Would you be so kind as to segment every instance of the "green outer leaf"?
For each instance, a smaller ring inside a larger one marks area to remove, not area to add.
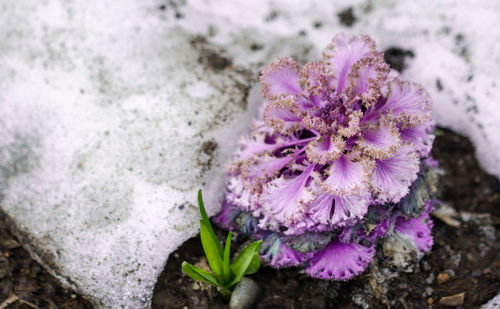
[[[226,286],[230,287],[240,281],[245,274],[251,263],[254,257],[256,252],[257,254],[263,240],[259,240],[252,243],[248,246],[242,251],[240,253],[236,258],[231,266],[231,272],[234,277],[234,279]]]
[[[204,221],[200,221],[200,236],[203,248],[209,264],[212,270],[215,275],[215,277],[222,281],[223,271],[223,265],[222,256],[219,252],[217,248],[218,241],[214,234],[210,233],[210,226],[205,223]]]
[[[261,263],[260,256],[258,252],[255,252],[251,262],[245,273],[245,275],[249,275],[254,273],[257,272],[260,267]]]
[[[229,282],[231,277],[230,274],[230,252],[231,242],[232,232],[229,232],[227,237],[226,242],[224,249],[223,266],[223,282],[225,283]]]
[[[216,242],[216,246],[220,257],[222,258],[223,256],[223,250],[219,242],[218,241],[216,236],[211,225],[205,209],[203,200],[202,195],[202,193],[201,188],[198,192],[198,201],[200,213],[202,219],[200,220],[203,222],[207,225],[208,229],[208,232],[213,239],[217,240]]]
[[[223,250],[215,234],[211,225],[205,209],[201,189],[198,192],[198,201],[201,218],[200,223],[200,236],[203,248],[209,264],[215,276],[218,280],[222,281],[223,277],[223,265],[222,261],[223,257]]]
[[[218,283],[217,279],[210,273],[204,270],[194,266],[188,262],[184,261],[182,264],[182,268],[185,274],[192,278],[193,279],[197,280],[220,287],[224,287],[222,284]]]

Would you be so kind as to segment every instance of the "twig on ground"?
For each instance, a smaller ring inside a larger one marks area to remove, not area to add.
[[[17,295],[13,294],[6,299],[0,304],[0,309],[4,309],[8,307],[10,304],[14,303],[19,300],[19,297]]]
[[[10,305],[16,302],[17,301],[30,307],[36,309],[40,309],[39,307],[34,304],[30,302],[19,298],[17,295],[13,294],[6,299],[0,304],[0,309],[5,309]]]
[[[32,308],[36,309],[40,309],[39,307],[32,303],[28,301],[21,299],[19,299],[19,302],[24,304]]]

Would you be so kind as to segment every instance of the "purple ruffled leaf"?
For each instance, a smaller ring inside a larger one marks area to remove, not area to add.
[[[300,92],[299,77],[300,79],[300,65],[291,58],[280,58],[267,66],[263,70],[260,79],[262,89],[262,93],[264,97],[271,100],[283,96],[294,95],[298,95]]]
[[[359,60],[356,64],[352,66],[351,71],[348,76],[351,85],[348,87],[347,92],[351,98],[358,98],[362,100],[363,104],[367,107],[376,101],[381,94],[381,89],[386,79],[389,72],[389,66],[384,61],[381,55],[376,55],[376,57],[366,58]]]
[[[414,150],[413,146],[409,145],[403,145],[393,157],[381,160],[376,160],[375,168],[373,174],[373,180],[372,182],[373,188],[377,196],[377,201],[381,203],[388,202],[396,203],[404,196],[408,193],[410,184],[416,179],[419,168],[419,160],[417,155]]]
[[[343,92],[348,83],[347,75],[351,72],[353,64],[363,58],[372,57],[376,54],[375,47],[375,43],[367,36],[362,35],[353,38],[342,33],[335,36],[330,44],[323,53],[324,61],[334,75],[332,82],[333,86],[337,91],[339,93]]]
[[[338,127],[337,132],[337,133],[346,138],[349,138],[354,136],[360,132],[361,128],[360,124],[363,113],[360,111],[356,111],[351,113],[346,117],[347,121],[346,121]]]
[[[431,168],[436,169],[440,168],[439,167],[439,162],[434,158],[430,156],[424,160],[424,163]]]
[[[374,242],[379,238],[383,238],[388,232],[392,231],[393,228],[395,223],[395,218],[391,216],[375,225],[375,227],[368,231],[364,230],[360,230],[359,235],[359,237],[365,240],[373,243]]]
[[[316,63],[307,63],[302,69],[299,82],[302,87],[305,94],[310,95],[315,95],[319,94],[319,91],[326,86],[328,79],[327,81],[326,69],[322,62],[318,62]]]
[[[398,121],[402,123],[402,128],[409,126],[413,127],[430,120],[431,118],[431,105],[429,96],[421,86],[415,83],[402,81],[399,79],[394,79],[388,84],[389,90],[385,104],[381,108],[378,112],[385,114],[389,114],[394,117]]]
[[[234,221],[237,216],[242,212],[240,208],[227,200],[226,199],[223,203],[221,212],[217,215],[218,216],[213,217],[213,221],[222,228],[228,230],[233,230],[234,228]]]
[[[393,156],[401,145],[401,140],[399,131],[393,123],[389,122],[381,125],[375,128],[369,129],[364,131],[361,137],[358,141],[357,144],[361,147],[362,151],[374,158],[381,159],[387,158]]]
[[[257,198],[253,195],[251,191],[246,188],[241,177],[232,176],[228,178],[227,185],[228,191],[226,195],[226,201],[232,204],[237,206],[241,209],[245,211],[253,211],[257,203]]]
[[[264,121],[267,126],[272,127],[277,131],[284,135],[288,135],[292,132],[297,130],[301,128],[302,124],[301,125],[302,118],[298,114],[298,107],[296,103],[291,99],[285,99],[281,100],[275,101],[267,105],[264,111]]]
[[[336,228],[344,226],[347,222],[361,218],[366,214],[369,202],[369,197],[366,191],[363,195],[353,196],[347,196],[343,198],[331,195],[326,192],[324,192],[316,196],[318,197],[308,205],[307,212],[312,221],[322,225],[328,226],[331,228]]]
[[[426,216],[416,218],[411,218],[406,220],[402,217],[398,218],[396,225],[394,229],[400,233],[404,234],[410,237],[418,251],[419,255],[431,250],[433,243],[433,238],[431,234],[432,220]]]
[[[332,164],[328,172],[329,176],[325,180],[320,183],[321,187],[327,192],[332,195],[344,197],[351,195],[358,195],[365,191],[367,187],[368,176],[370,172],[370,165],[365,161],[359,161],[355,162],[350,160],[347,156],[343,155],[336,160]]]
[[[315,254],[310,261],[309,265],[306,269],[307,274],[314,278],[342,280],[342,281],[347,280],[363,272],[366,267],[373,259],[375,251],[374,247],[366,247],[359,244],[353,243],[346,244],[339,241],[334,241],[329,246]]]
[[[310,142],[306,150],[307,156],[310,162],[315,163],[321,164],[325,164],[328,162],[336,160],[342,153],[344,149],[345,142],[342,138],[330,136],[324,136],[321,138]]]
[[[421,157],[427,157],[430,153],[435,136],[431,133],[434,127],[434,124],[431,120],[420,125],[413,127],[408,127],[400,131],[402,140],[407,141],[413,144]]]
[[[289,179],[285,179],[283,176],[270,182],[264,187],[260,202],[262,206],[269,214],[273,216],[275,220],[283,224],[288,225],[303,218],[306,205],[313,199],[313,195],[310,190],[306,185],[310,177],[314,167],[314,165],[309,165],[299,176]]]
[[[286,246],[276,234],[271,234],[265,238],[260,251],[261,257],[267,264],[275,268],[282,268],[287,267],[298,266],[302,264],[310,258],[312,254],[310,253],[304,253],[298,252]]]
[[[277,176],[280,170],[284,168],[294,157],[283,157],[279,158],[268,155],[266,155],[257,158],[249,163],[245,164],[241,167],[241,175],[243,178],[245,183],[248,183],[250,190],[255,191],[260,191],[262,188],[262,183],[266,180],[273,177]]]
[[[271,151],[277,148],[278,145],[265,143],[265,135],[261,134],[254,134],[250,136],[243,136],[239,141],[239,149],[236,155],[238,162],[243,162],[250,159],[255,156],[263,154],[264,152]]]

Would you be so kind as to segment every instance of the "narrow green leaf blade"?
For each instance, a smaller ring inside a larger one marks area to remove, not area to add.
[[[260,267],[261,263],[260,256],[258,252],[259,251],[255,252],[251,262],[245,273],[245,275],[249,275],[257,272]]]
[[[207,231],[210,235],[210,237],[216,240],[216,244],[217,250],[221,259],[222,259],[223,255],[223,250],[219,242],[218,241],[216,236],[211,225],[207,214],[205,208],[203,200],[201,188],[198,192],[198,201],[200,213],[202,219],[200,220],[203,222],[207,225],[208,229],[208,231]]]
[[[219,252],[217,245],[221,246],[220,245],[217,239],[214,234],[210,232],[210,225],[200,220],[200,236],[203,248],[209,264],[216,277],[217,278],[221,279],[223,275],[223,265],[222,256]]]
[[[210,273],[195,266],[185,261],[182,264],[182,269],[186,275],[187,275],[193,279],[197,280],[220,287],[223,287],[223,285],[219,284],[216,278]]]
[[[229,232],[227,237],[226,242],[224,249],[223,268],[223,282],[226,283],[230,280],[230,250],[231,244],[232,232]]]
[[[202,191],[201,188],[198,192],[198,201],[200,212],[202,219],[203,220],[207,220],[208,222],[208,217],[205,209],[202,195]]]
[[[231,272],[233,276],[233,280],[229,283],[229,287],[235,284],[240,281],[243,276],[244,276],[252,261],[256,252],[257,254],[262,242],[262,240],[254,242],[247,247],[242,251],[240,253],[236,258],[231,266]]]

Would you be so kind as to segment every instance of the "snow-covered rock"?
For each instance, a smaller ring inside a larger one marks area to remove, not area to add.
[[[151,0],[97,1],[28,0],[0,2],[0,212],[10,221],[33,255],[65,283],[88,297],[100,308],[145,308],[149,306],[155,281],[170,253],[198,230],[195,191],[204,188],[209,213],[215,214],[222,191],[224,166],[235,147],[239,135],[246,131],[258,101],[258,90],[251,90],[261,66],[277,56],[293,56],[300,61],[314,60],[336,32],[367,33],[376,41],[380,50],[395,46],[413,53],[407,60],[403,75],[424,85],[434,99],[437,123],[469,136],[476,146],[480,161],[490,173],[500,177],[500,87],[497,80],[500,75],[500,31],[497,26],[500,6],[497,0],[400,1],[390,0],[368,1],[215,1]],[[351,27],[341,23],[340,12],[349,17],[349,7],[354,17]]]
[[[233,66],[216,48],[182,29],[166,24],[156,2],[109,2],[24,1],[15,3],[3,2],[0,16],[0,37],[5,38],[0,45],[0,161],[1,208],[31,252],[61,280],[87,296],[98,306],[113,308],[148,308],[156,279],[170,253],[199,230],[196,191],[204,187],[209,213],[215,214],[222,191],[224,165],[236,145],[237,137],[248,128],[250,117],[247,112],[246,99],[249,90],[246,72]]]

